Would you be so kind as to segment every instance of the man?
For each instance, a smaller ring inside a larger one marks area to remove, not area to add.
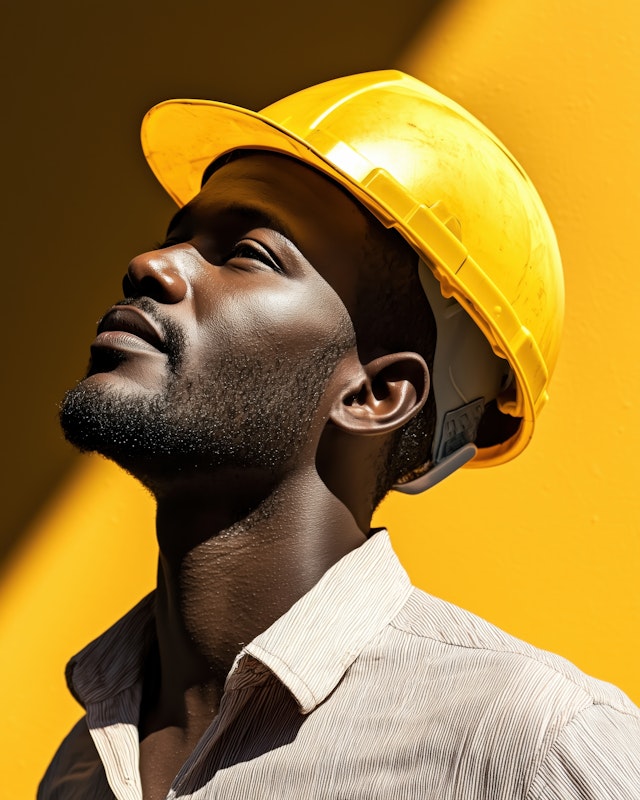
[[[640,711],[617,689],[587,677],[570,664],[512,638],[472,615],[412,588],[383,531],[370,531],[371,512],[391,487],[420,492],[471,459],[488,466],[518,455],[530,439],[556,357],[562,313],[562,286],[556,242],[541,202],[520,167],[490,133],[462,109],[407,75],[387,71],[341,79],[294,94],[258,114],[214,103],[180,100],[152,109],[143,129],[144,148],[152,168],[180,206],[161,248],[133,259],[124,280],[124,297],[99,322],[88,375],[65,399],[60,417],[68,439],[81,449],[102,452],[139,478],[157,497],[158,590],[70,662],[67,680],[87,713],[63,743],[39,789],[42,798],[465,798],[630,798],[640,796]]]

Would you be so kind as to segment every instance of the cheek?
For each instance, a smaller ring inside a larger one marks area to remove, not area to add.
[[[345,322],[349,323],[347,311],[338,296],[324,281],[314,287],[316,291],[309,291],[309,287],[291,280],[280,288],[273,288],[253,293],[240,293],[218,299],[214,312],[208,314],[203,326],[205,342],[201,342],[209,352],[213,351],[273,354],[286,353],[291,356],[306,353],[312,347],[332,342],[338,330],[344,327]]]

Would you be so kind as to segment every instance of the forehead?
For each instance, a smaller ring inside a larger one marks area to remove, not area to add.
[[[243,218],[250,227],[266,227],[274,230],[288,238],[309,263],[340,295],[348,307],[355,291],[361,266],[365,258],[372,238],[372,227],[381,227],[359,203],[327,177],[295,160],[279,154],[253,151],[220,167],[209,177],[200,193],[185,208],[203,222],[227,224],[235,217]]]

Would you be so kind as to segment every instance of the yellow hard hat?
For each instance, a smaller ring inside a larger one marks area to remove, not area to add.
[[[408,75],[390,70],[339,78],[301,91],[272,104],[258,113],[221,103],[201,100],[171,100],[155,106],[143,119],[142,140],[145,155],[158,180],[180,206],[198,194],[204,172],[213,160],[234,149],[263,149],[289,155],[325,173],[349,191],[387,227],[395,227],[420,256],[420,276],[436,319],[438,338],[433,378],[438,418],[432,461],[473,459],[471,465],[486,466],[508,461],[522,451],[530,440],[537,415],[548,399],[547,386],[557,358],[563,315],[563,282],[560,258],[552,226],[535,188],[517,161],[488,129],[453,101]],[[488,400],[496,400],[500,412],[515,418],[508,440],[466,450]]]

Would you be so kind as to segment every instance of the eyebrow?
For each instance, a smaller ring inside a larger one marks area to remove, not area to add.
[[[233,215],[255,221],[257,226],[269,228],[281,234],[299,249],[298,244],[289,226],[278,216],[256,204],[236,203],[231,202],[220,211],[221,215]],[[182,222],[193,213],[193,208],[188,204],[178,209],[170,221],[167,228],[167,237]]]

